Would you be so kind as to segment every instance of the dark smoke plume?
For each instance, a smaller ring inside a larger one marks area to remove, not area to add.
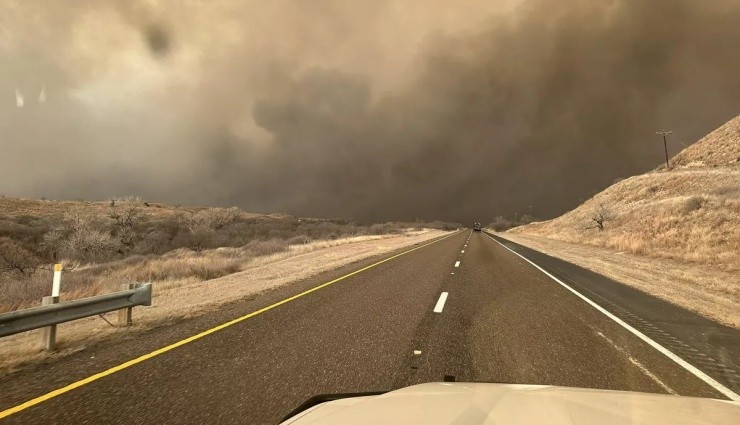
[[[149,48],[153,55],[158,56],[163,56],[170,52],[171,46],[171,42],[166,29],[161,26],[155,25],[150,25],[144,29],[144,36]]]
[[[53,11],[42,2],[18,1],[0,23],[1,89],[8,99],[0,107],[0,194],[73,198],[104,198],[129,193],[172,203],[238,205],[250,210],[374,220],[428,218],[469,221],[530,211],[544,218],[563,212],[616,178],[646,171],[661,163],[662,146],[654,131],[666,128],[674,130],[671,151],[675,152],[740,112],[740,3],[733,0],[532,0],[507,2],[505,7],[479,1],[346,2],[285,0],[254,5],[223,0],[201,9],[177,7],[171,2],[118,2],[77,10]],[[31,94],[45,86],[49,101],[18,108],[12,98],[15,88]]]

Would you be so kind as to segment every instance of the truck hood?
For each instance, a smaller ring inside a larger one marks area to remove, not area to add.
[[[712,424],[716,425],[740,423],[740,403],[711,399],[630,392],[529,385],[468,383],[429,383],[408,387],[376,396],[349,398],[323,403],[288,419],[284,424],[298,425],[371,424],[488,424],[550,424],[554,425],[589,424],[609,425],[614,424]]]

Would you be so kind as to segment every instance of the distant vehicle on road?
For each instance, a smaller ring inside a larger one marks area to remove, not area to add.
[[[415,385],[386,393],[340,394],[314,397],[289,414],[282,425],[397,424],[469,424],[473,425],[549,423],[566,425],[575,424],[647,424],[656,425],[682,423],[709,423],[718,425],[735,423],[740,413],[740,403],[713,399],[633,392],[531,385],[444,382]]]
[[[476,231],[480,231],[482,230],[482,226],[481,223],[476,222],[475,224],[474,222],[473,230]]]

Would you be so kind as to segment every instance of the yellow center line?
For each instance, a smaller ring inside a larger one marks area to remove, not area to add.
[[[309,294],[375,267],[389,261],[440,241],[459,233],[459,231],[392,256],[325,283],[319,285],[293,296],[289,297],[263,308],[232,320],[151,352],[80,380],[0,412],[0,419],[4,418],[38,404],[78,388],[152,358],[221,330]]]

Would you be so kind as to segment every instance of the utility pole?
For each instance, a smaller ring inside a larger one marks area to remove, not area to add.
[[[533,208],[533,206],[530,202],[529,207],[529,215],[532,216]]]
[[[655,134],[662,135],[663,138],[665,155],[666,167],[667,171],[669,168],[669,161],[667,147],[667,142],[666,137],[667,135],[672,133],[672,131],[667,131],[663,130],[665,131],[655,132],[657,133]]]

